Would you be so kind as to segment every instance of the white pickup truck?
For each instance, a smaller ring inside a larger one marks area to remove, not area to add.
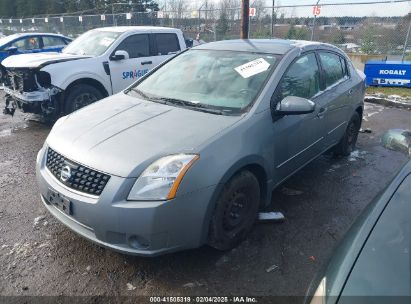
[[[13,114],[16,107],[25,112],[41,114],[47,119],[52,121],[63,115],[70,113],[93,102],[123,90],[136,80],[167,59],[186,48],[186,43],[181,30],[161,27],[130,26],[128,27],[109,27],[90,30],[79,37],[70,44],[60,53],[42,53],[11,56],[2,61],[2,65],[7,69],[7,81],[2,85],[7,97],[4,114]]]

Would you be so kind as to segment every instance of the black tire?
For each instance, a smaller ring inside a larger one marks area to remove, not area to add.
[[[231,249],[240,243],[247,235],[251,230],[258,214],[260,199],[260,188],[258,180],[251,172],[244,170],[234,176],[230,180],[225,186],[216,204],[210,224],[208,239],[209,246],[219,250],[227,250]]]
[[[334,151],[335,155],[340,156],[348,156],[354,151],[358,136],[361,124],[361,120],[359,114],[355,112],[349,122],[347,126],[347,128],[342,138],[337,146],[335,146]]]
[[[90,85],[84,84],[78,84],[69,89],[68,93],[66,95],[64,108],[65,114],[69,114],[96,101],[101,99],[105,96],[96,88]]]

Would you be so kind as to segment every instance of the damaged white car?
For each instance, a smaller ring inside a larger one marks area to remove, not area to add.
[[[124,89],[136,80],[167,59],[186,48],[186,44],[181,30],[161,27],[151,27],[131,26],[129,27],[109,27],[91,30],[82,35],[65,48],[62,53],[47,53],[27,54],[12,56],[6,59],[2,63],[6,70],[8,76],[3,88],[7,95],[4,113],[13,115],[16,108],[25,112],[41,114],[48,120],[53,121],[62,116]]]

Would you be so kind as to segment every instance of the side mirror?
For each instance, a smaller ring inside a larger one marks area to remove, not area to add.
[[[122,60],[129,59],[129,55],[127,51],[122,50],[118,50],[109,58],[113,61],[118,61]]]
[[[7,51],[9,54],[13,54],[17,52],[18,50],[18,48],[13,46],[8,48],[7,47]]]
[[[293,96],[287,96],[277,104],[275,110],[275,114],[282,115],[295,115],[311,113],[315,110],[315,103],[310,100],[304,98]]]
[[[384,134],[382,138],[382,143],[385,148],[401,152],[411,157],[411,131],[409,130],[397,129],[391,129],[384,133]]]
[[[193,39],[185,39],[185,41],[187,48],[189,48],[193,47]]]

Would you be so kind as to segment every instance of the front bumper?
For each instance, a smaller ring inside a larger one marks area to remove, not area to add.
[[[20,91],[13,90],[5,86],[1,87],[5,93],[20,101],[24,103],[31,104],[39,102],[47,101],[50,99],[50,95],[51,96],[49,92],[45,90],[43,91],[23,92],[18,92]]]
[[[36,174],[42,200],[45,206],[58,220],[77,233],[95,243],[122,253],[145,256],[153,256],[180,250],[199,247],[205,242],[204,235],[204,230],[208,226],[206,218],[209,203],[215,190],[214,186],[180,196],[170,201],[126,201],[127,196],[135,181],[135,178],[123,178],[112,175],[102,194],[98,198],[82,194],[66,187],[55,178],[45,166],[45,147],[38,154]],[[50,190],[55,191],[71,201],[72,214],[68,215],[47,201],[47,196]]]

